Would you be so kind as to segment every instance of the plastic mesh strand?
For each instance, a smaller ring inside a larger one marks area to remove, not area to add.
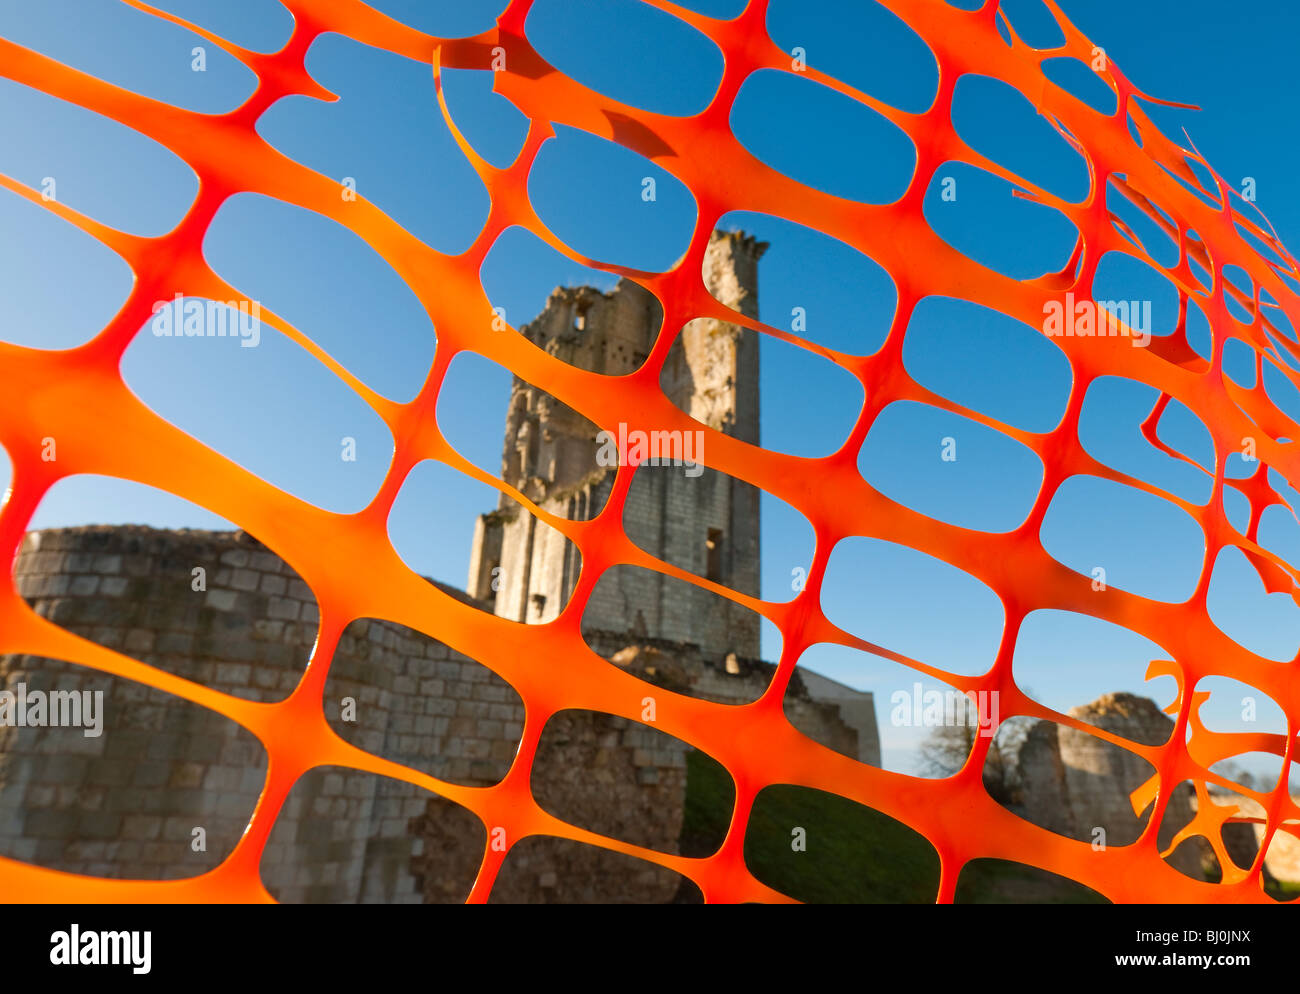
[[[153,883],[80,877],[0,858],[0,894],[17,901],[199,902],[272,900],[258,877],[262,849],[289,790],[314,766],[342,766],[404,780],[468,807],[512,845],[533,833],[563,837],[648,859],[693,879],[709,901],[789,901],[751,876],[742,857],[747,819],[758,790],[787,783],[833,792],[890,815],[925,835],[942,859],[938,901],[951,901],[962,865],[981,856],[1019,861],[1078,880],[1116,901],[1265,901],[1259,866],[1240,871],[1225,854],[1219,827],[1235,810],[1204,802],[1212,763],[1248,751],[1275,753],[1289,770],[1300,698],[1293,667],[1254,655],[1217,630],[1207,615],[1208,568],[1187,603],[1160,603],[1112,588],[1103,593],[1046,554],[1036,536],[1054,492],[1070,474],[1089,474],[1155,494],[1188,512],[1204,530],[1209,562],[1228,544],[1242,548],[1270,591],[1296,591],[1297,570],[1255,542],[1262,510],[1282,500],[1263,471],[1246,480],[1225,480],[1225,461],[1247,435],[1257,439],[1259,459],[1292,481],[1300,465],[1284,439],[1300,433],[1263,392],[1262,363],[1269,361],[1294,384],[1300,377],[1274,354],[1261,288],[1300,326],[1296,294],[1234,226],[1239,224],[1276,252],[1290,278],[1298,267],[1265,223],[1234,208],[1227,184],[1205,192],[1184,156],[1205,162],[1160,134],[1134,98],[1139,93],[1112,61],[1099,74],[1119,98],[1115,115],[1099,114],[1044,77],[1041,61],[1064,54],[1091,63],[1094,46],[1047,0],[1067,40],[1049,52],[999,38],[994,1],[971,13],[934,0],[884,0],[927,43],[939,66],[938,97],[926,113],[904,113],[810,67],[804,75],[865,104],[909,134],[918,165],[905,196],[884,207],[846,201],[800,184],[751,157],[728,129],[729,109],[743,81],[757,69],[791,70],[791,58],[768,38],[763,0],[728,22],[649,0],[709,36],[725,55],[725,73],[709,109],[690,119],[653,114],[613,101],[548,66],[523,32],[531,0],[513,1],[490,32],[450,41],[423,34],[353,0],[283,0],[296,19],[292,39],[276,54],[250,52],[164,12],[122,1],[188,28],[245,63],[260,79],[252,98],[227,115],[197,115],[129,92],[0,39],[0,74],[128,125],[171,149],[198,173],[200,193],[179,227],[160,238],[140,238],[106,227],[3,176],[3,186],[78,226],[124,257],[136,275],[130,299],[91,343],[60,353],[0,345],[0,436],[14,463],[14,486],[0,517],[0,542],[14,554],[41,498],[57,479],[79,473],[104,474],[160,487],[240,524],[283,555],[311,586],[320,605],[319,639],[296,692],[275,705],[235,699],[80,639],[36,616],[17,595],[9,571],[0,581],[0,652],[53,656],[150,685],[223,714],[257,735],[269,754],[268,778],[245,834],[221,866],[194,879]],[[250,190],[317,212],[352,230],[382,255],[420,298],[438,332],[436,360],[417,399],[398,405],[373,392],[298,330],[264,309],[263,320],[316,357],[380,414],[397,442],[391,468],[373,503],[357,515],[335,515],[292,497],[207,448],[146,408],[119,378],[119,359],[159,301],[180,293],[223,301],[239,296],[205,265],[201,239],[224,200]],[[788,604],[758,601],[649,557],[626,539],[620,521],[633,467],[620,467],[610,503],[593,521],[560,520],[462,459],[439,433],[434,406],[448,364],[469,349],[506,367],[608,429],[699,429],[659,391],[659,372],[678,328],[700,317],[716,317],[820,354],[860,379],[866,399],[851,437],[838,453],[816,460],[777,454],[710,430],[706,464],[754,484],[799,509],[816,529],[816,555],[804,590]],[[717,592],[768,617],[784,636],[780,664],[767,694],[747,707],[714,704],[657,690],[657,728],[707,751],[730,770],[737,802],[725,844],[706,860],[666,855],[596,835],[547,815],[532,799],[528,778],[541,730],[555,711],[579,707],[638,720],[646,685],[591,652],[578,625],[596,580],[613,564],[641,565]],[[785,718],[781,702],[799,654],[818,641],[872,651],[968,691],[999,691],[1002,714],[1048,718],[1144,756],[1158,772],[1132,796],[1135,812],[1155,805],[1144,832],[1133,845],[1096,851],[1019,819],[987,795],[980,778],[990,740],[979,736],[968,764],[952,778],[928,781],[865,766],[800,735]],[[472,247],[458,257],[436,253],[367,201],[343,201],[337,182],[281,155],[255,133],[257,117],[286,94],[331,98],[304,70],[306,50],[326,31],[438,67],[489,69],[497,45],[508,55],[493,85],[531,121],[522,151],[508,168],[491,167],[450,127],[491,195],[490,217]],[[1139,349],[1126,338],[1057,338],[1075,377],[1062,423],[1046,435],[1018,431],[925,390],[905,373],[900,350],[914,304],[927,294],[965,298],[1040,328],[1046,300],[1089,296],[1098,259],[1114,250],[1150,263],[1179,289],[1178,330]],[[351,620],[380,616],[421,631],[482,662],[516,687],[527,707],[522,741],[507,778],[491,789],[450,785],[346,744],[327,727],[321,700],[334,646]],[[445,595],[404,567],[389,543],[385,519],[411,467],[430,458],[503,490],[580,547],[584,565],[569,607],[550,625],[524,626],[488,615]],[[739,208],[786,218],[843,240],[886,267],[898,288],[899,305],[885,346],[867,358],[824,349],[725,309],[706,291],[700,272],[709,234],[723,214]],[[841,632],[820,611],[821,578],[836,540],[852,535],[888,538],[946,561],[980,579],[999,594],[1007,619],[995,666],[983,677],[960,677]],[[628,272],[572,252],[541,223],[527,199],[527,174],[554,121],[615,141],[651,159],[690,187],[699,209],[690,249],[670,272]],[[520,224],[575,261],[634,279],[660,299],[665,321],[652,353],[638,373],[614,380],[568,366],[514,334],[488,334],[494,315],[477,273],[498,234]],[[990,426],[1036,451],[1046,472],[1030,517],[1011,534],[976,533],[928,518],[873,491],[856,469],[857,452],[880,410],[897,399],[915,399]],[[1177,680],[1176,730],[1163,747],[1140,746],[1036,704],[1015,685],[1010,664],[1022,618],[1038,608],[1063,608],[1115,622],[1158,643],[1172,656],[1149,669]],[[937,167],[959,159],[1003,178],[1073,221],[1080,235],[1065,271],[1024,282],[1001,276],[948,246],[926,225],[920,205]],[[1215,438],[1214,494],[1206,507],[1189,503],[1092,460],[1078,444],[1078,418],[1089,383],[1110,374],[1155,386],[1161,397],[1143,429],[1153,446],[1190,463],[1155,437],[1154,424],[1171,397],[1199,416]],[[956,136],[950,113],[954,82],[965,72],[1000,78],[1018,89],[1088,159],[1093,191],[1082,204],[1066,203],[975,152]],[[1220,673],[1267,692],[1288,714],[1288,734],[1216,734],[1199,723],[1197,681]],[[1190,880],[1163,861],[1155,836],[1174,785],[1192,779],[1203,799],[1190,832],[1210,838],[1224,871],[1221,885]],[[1180,245],[1179,264],[1164,268],[1126,237],[1104,200],[1108,180]],[[1284,787],[1263,793],[1233,786],[1268,812],[1261,854],[1284,821],[1300,817]],[[1223,377],[1221,355],[1229,337],[1255,350],[1256,387],[1246,390]],[[1213,332],[1213,362],[1204,362],[1187,343],[1185,322],[1189,296],[1206,312]],[[1240,490],[1252,505],[1246,538],[1230,527],[1222,510],[1225,485]],[[506,853],[487,849],[469,900],[485,901]],[[1253,300],[1223,280],[1223,265],[1238,264],[1253,280]],[[38,458],[43,436],[58,438],[58,463]],[[1254,316],[1247,326],[1227,311],[1230,293]],[[1192,275],[1191,259],[1214,275],[1208,293]],[[1187,187],[1212,194],[1224,207],[1210,207]],[[1283,335],[1278,342],[1294,360],[1300,350]]]

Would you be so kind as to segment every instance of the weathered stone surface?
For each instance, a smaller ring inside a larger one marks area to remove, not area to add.
[[[1134,753],[1089,734],[1047,721],[1036,722],[1019,750],[1017,768],[1021,796],[1011,809],[1035,824],[1071,838],[1093,842],[1095,829],[1104,828],[1107,845],[1126,845],[1137,839],[1151,811],[1134,814],[1129,794],[1152,776],[1155,768]],[[1148,698],[1117,692],[1070,710],[1070,715],[1131,742],[1158,746],[1168,740],[1175,723]],[[1190,782],[1175,787],[1156,836],[1161,850],[1167,849],[1175,835],[1191,821],[1197,809],[1197,798]],[[1218,872],[1212,848],[1204,838],[1197,835],[1181,844],[1168,858],[1178,870],[1199,880]],[[1263,835],[1263,825],[1231,824],[1224,826],[1223,840],[1231,861],[1242,867],[1251,866]],[[1300,880],[1300,844],[1281,832],[1275,848],[1271,848],[1265,863],[1265,876]],[[1238,803],[1242,816],[1263,818],[1263,808],[1249,799],[1235,794],[1221,797],[1215,803]]]
[[[0,656],[0,689],[29,695],[59,691],[101,695],[93,723],[88,712],[77,710],[82,726],[38,727],[0,726],[0,855],[68,872],[116,878],[173,879],[196,876],[214,868],[233,850],[252,813],[266,768],[266,755],[255,738],[230,719],[167,693],[127,680],[58,660],[19,655]],[[241,767],[220,766],[217,754],[224,750],[239,761]],[[203,849],[194,848],[194,829],[203,828]],[[100,721],[99,735],[85,735]],[[241,778],[244,771],[254,774],[251,782]]]
[[[648,861],[566,839],[534,836],[523,840],[513,848],[503,864],[489,899],[492,904],[518,903],[595,904],[668,903],[678,891],[683,879],[678,874]]]
[[[1039,722],[1032,728],[1019,753],[1020,803],[1013,809],[1033,823],[1071,838],[1114,846],[1129,845],[1139,837],[1152,811],[1134,812],[1130,794],[1156,774],[1153,766],[1139,755],[1089,733],[1050,722]],[[1090,704],[1070,709],[1070,716],[1132,742],[1154,746],[1167,740],[1175,724],[1148,699],[1125,693],[1104,695]],[[1168,846],[1174,835],[1192,819],[1189,789],[1181,784],[1171,797],[1156,837],[1162,849]],[[1201,857],[1195,847],[1182,847],[1169,858],[1182,871],[1199,878]]]

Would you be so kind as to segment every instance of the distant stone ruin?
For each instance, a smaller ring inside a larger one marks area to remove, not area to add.
[[[1026,820],[1068,838],[1117,846],[1132,844],[1144,830],[1151,810],[1135,814],[1129,795],[1154,775],[1154,768],[1136,754],[1090,734],[1049,721],[1034,722],[1019,750],[1017,762],[1018,793],[1009,807]],[[1150,699],[1127,693],[1111,693],[1069,711],[1069,716],[1140,745],[1162,745],[1173,732],[1175,722]],[[1166,860],[1181,872],[1196,879],[1217,879],[1222,872],[1210,844],[1201,836],[1183,841]],[[1175,787],[1156,836],[1162,852],[1195,815],[1198,800],[1190,782]],[[1243,869],[1253,865],[1265,826],[1231,822],[1223,827],[1223,843],[1232,862]],[[1300,842],[1279,831],[1264,861],[1265,879],[1300,880]],[[1214,788],[1210,795],[1215,804],[1237,804],[1243,817],[1263,817],[1263,809],[1249,798]]]

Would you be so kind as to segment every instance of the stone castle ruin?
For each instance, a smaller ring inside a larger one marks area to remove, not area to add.
[[[759,594],[759,491],[750,484],[701,467],[646,465],[637,471],[625,508],[624,527],[631,541],[654,556],[753,597]],[[590,518],[603,507],[613,486],[615,467],[599,465],[596,425],[517,377],[511,393],[502,463],[504,479],[545,510],[566,518]],[[583,617],[584,629],[691,643],[707,655],[759,658],[759,616],[699,588],[627,568],[603,576]],[[532,516],[509,513],[515,503],[503,495],[499,509],[478,519],[469,578],[469,593],[494,605],[495,614],[519,621],[548,621],[567,603],[577,577],[576,549],[555,547],[564,540],[554,531],[542,538]],[[533,343],[571,365],[614,377],[634,372],[649,355],[662,319],[658,301],[640,286],[624,279],[607,295],[588,287],[555,290],[542,315],[521,330]],[[712,320],[696,320],[685,326],[667,359],[661,381],[673,404],[704,424],[755,444],[759,442],[758,341],[739,327]],[[767,246],[743,235],[715,233],[705,260],[705,284],[722,303],[756,319],[757,262]]]
[[[1070,839],[1116,846],[1133,844],[1146,827],[1152,808],[1136,814],[1129,796],[1155,774],[1155,769],[1137,754],[1082,731],[1049,721],[1033,721],[1017,751],[1017,787],[1008,807],[1031,822]],[[1211,804],[1238,808],[1238,817],[1258,819],[1257,823],[1231,821],[1221,828],[1224,851],[1232,866],[1225,867],[1206,839],[1198,834],[1185,839],[1165,857],[1172,866],[1195,879],[1220,880],[1226,870],[1251,868],[1262,844],[1266,819],[1263,807],[1251,798],[1213,786],[1209,793]],[[1069,711],[1070,716],[1134,743],[1153,746],[1167,742],[1176,724],[1152,700],[1128,693],[1111,693]],[[1275,834],[1261,864],[1265,882],[1300,880],[1300,840],[1281,830]],[[1178,832],[1194,819],[1199,801],[1190,781],[1175,787],[1156,833],[1161,852],[1168,850]]]
[[[82,729],[0,725],[0,855],[58,870],[116,878],[164,880],[195,876],[217,866],[235,846],[256,804],[266,773],[266,756],[258,740],[228,718],[153,688],[57,660],[12,655],[0,657],[0,691],[102,693],[103,734],[87,736]],[[287,563],[246,533],[90,525],[28,533],[13,567],[18,590],[36,613],[74,634],[176,675],[246,700],[281,701],[296,687],[314,643],[319,614],[312,592]],[[312,770],[295,785],[276,821],[261,863],[262,882],[279,901],[421,903],[465,900],[483,856],[487,830],[468,810],[406,783],[350,770]],[[449,782],[483,787],[500,781],[512,762],[523,726],[523,703],[510,685],[475,660],[415,631],[381,619],[359,619],[347,627],[333,659],[324,697],[330,725],[349,743]],[[583,615],[583,637],[604,658],[666,689],[724,703],[747,703],[764,694],[776,667],[760,659],[759,616],[709,591],[655,572],[622,567],[602,576]],[[689,746],[646,725],[595,712],[566,711],[547,723],[532,774],[532,789],[542,807],[582,828],[675,854],[682,825]],[[623,523],[631,540],[660,559],[746,594],[759,595],[759,492],[749,484],[702,467],[658,466],[637,469]],[[573,519],[595,515],[608,499],[616,469],[600,463],[595,425],[516,377],[506,418],[501,477],[547,510]],[[477,521],[466,592],[437,584],[466,603],[520,623],[547,623],[567,604],[581,566],[578,550],[506,497]],[[511,849],[491,894],[494,902],[669,901],[680,891],[681,877],[654,864],[566,840],[529,837]],[[626,279],[606,294],[591,288],[557,289],[523,335],[569,363],[611,376],[631,372],[648,356],[662,320],[656,299]],[[758,443],[758,344],[751,332],[710,319],[689,323],[673,346],[661,382],[672,401],[705,425]],[[783,705],[794,726],[842,753],[879,765],[880,753],[872,698],[816,674],[794,674]],[[724,304],[756,317],[757,264],[765,246],[739,233],[714,233],[706,259],[704,281]],[[196,589],[192,570],[200,565],[207,581]],[[338,702],[355,701],[350,720]]]

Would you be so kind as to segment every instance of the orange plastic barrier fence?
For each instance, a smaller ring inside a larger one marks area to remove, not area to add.
[[[107,474],[164,489],[238,523],[277,550],[312,587],[321,609],[319,639],[299,687],[283,703],[259,704],[224,695],[73,636],[30,612],[7,570],[0,580],[0,652],[57,657],[148,684],[221,713],[256,734],[270,755],[267,781],[245,835],[219,868],[193,879],[163,882],[118,881],[70,875],[0,858],[0,895],[15,901],[193,902],[270,901],[257,873],[262,850],[288,792],[308,769],[340,765],[407,781],[463,804],[513,844],[534,833],[561,836],[647,859],[692,878],[710,902],[790,900],[755,880],[743,861],[744,832],[755,794],[769,784],[796,784],[833,792],[906,822],[933,843],[943,861],[938,901],[951,901],[962,865],[981,856],[1020,861],[1081,881],[1115,901],[1266,901],[1258,866],[1240,871],[1225,854],[1218,828],[1233,809],[1203,803],[1188,830],[1211,838],[1225,875],[1221,885],[1190,880],[1162,860],[1155,836],[1172,788],[1183,781],[1227,784],[1207,767],[1246,751],[1275,753],[1289,771],[1300,699],[1294,668],[1253,655],[1213,626],[1206,611],[1208,567],[1189,602],[1165,604],[1111,588],[1103,594],[1045,553],[1037,533],[1055,490],[1071,474],[1087,473],[1159,495],[1187,511],[1204,529],[1208,564],[1228,544],[1244,550],[1270,591],[1297,591],[1297,569],[1255,542],[1262,510],[1282,500],[1261,470],[1248,480],[1225,479],[1226,457],[1254,437],[1259,460],[1294,482],[1300,467],[1290,443],[1300,431],[1265,395],[1263,363],[1300,382],[1277,348],[1300,360],[1300,346],[1269,319],[1278,307],[1300,328],[1295,260],[1222,178],[1207,190],[1187,162],[1209,163],[1160,134],[1135,98],[1142,96],[1109,59],[1097,73],[1119,98],[1113,116],[1096,112],[1044,76],[1041,61],[1064,54],[1092,65],[1097,50],[1048,0],[1067,41],[1049,52],[998,37],[995,1],[972,13],[936,0],[883,0],[929,46],[939,65],[938,97],[925,113],[904,113],[814,69],[803,74],[873,109],[911,136],[918,161],[908,192],[888,206],[851,203],[800,184],[754,159],[731,134],[728,111],[744,79],[759,68],[791,71],[791,57],[768,38],[763,0],[732,21],[713,20],[661,0],[647,0],[709,36],[726,56],[723,80],[708,110],[688,119],[645,112],[592,91],[545,63],[524,35],[531,0],[513,0],[492,30],[471,39],[440,40],[403,25],[355,0],[283,0],[296,20],[291,40],[276,54],[254,53],[140,2],[122,1],[190,29],[250,67],[260,83],[248,102],[226,115],[195,114],[121,89],[7,41],[0,41],[0,74],[128,125],[171,149],[197,172],[201,191],[179,227],[158,238],[135,237],[102,225],[6,177],[0,183],[89,233],[127,260],[136,278],[129,300],[95,339],[78,349],[52,352],[0,344],[0,438],[14,462],[14,486],[0,517],[0,543],[14,555],[38,502],[56,480],[78,473]],[[710,431],[704,461],[797,507],[816,528],[816,554],[805,589],[789,604],[751,599],[646,556],[620,527],[632,468],[621,467],[609,506],[590,522],[554,518],[508,487],[507,493],[579,546],[584,567],[568,609],[550,625],[524,626],[474,610],[418,578],[396,557],[385,528],[391,504],[412,466],[431,458],[501,489],[447,445],[434,414],[440,386],[453,356],[470,349],[508,368],[606,428],[698,430],[659,390],[660,369],[678,328],[696,317],[716,317],[815,351],[860,379],[867,400],[844,448],[821,460],[777,454]],[[381,416],[397,442],[391,468],[373,503],[357,515],[332,514],[288,495],[202,445],[146,408],[122,383],[118,362],[159,301],[179,293],[222,301],[240,296],[204,263],[201,240],[221,204],[248,190],[317,212],[349,228],[384,257],[419,297],[438,331],[436,362],[415,401],[396,404],[370,390],[298,330],[264,309],[262,319],[325,363]],[[529,773],[543,725],[558,709],[587,708],[639,720],[645,685],[594,654],[579,635],[580,615],[601,572],[618,563],[647,566],[750,606],[780,627],[784,649],[770,690],[751,706],[723,706],[659,691],[656,728],[701,747],[728,767],[738,791],[727,841],[708,859],[674,857],[595,835],[548,816],[530,796]],[[1158,774],[1134,795],[1134,810],[1155,809],[1137,843],[1098,851],[1025,822],[991,800],[980,779],[989,740],[982,737],[959,775],[930,781],[870,768],[807,739],[786,721],[781,699],[803,649],[823,640],[878,652],[968,691],[999,691],[1002,714],[1048,718],[1123,745],[1152,762]],[[288,94],[331,98],[303,67],[308,47],[326,31],[440,68],[491,68],[496,49],[507,55],[494,87],[531,121],[524,147],[512,165],[496,169],[459,141],[491,195],[490,219],[461,256],[436,253],[367,201],[342,199],[338,182],[283,156],[256,134],[258,116]],[[1074,370],[1068,410],[1048,434],[1019,432],[925,390],[905,373],[900,348],[915,303],[927,294],[964,298],[1042,328],[1045,301],[1089,297],[1098,260],[1112,250],[1149,262],[1179,289],[1179,328],[1139,349],[1126,338],[1056,338]],[[351,620],[390,618],[473,656],[512,684],[527,704],[523,740],[508,777],[490,789],[447,784],[347,745],[327,727],[321,698],[335,643]],[[820,230],[870,255],[892,274],[900,299],[888,340],[873,356],[840,354],[736,314],[706,292],[700,270],[710,231],[732,209],[765,212]],[[995,666],[982,677],[957,677],[847,635],[821,613],[821,581],[834,543],[848,535],[884,537],[940,558],[979,578],[999,594],[1008,620]],[[690,249],[670,272],[623,271],[574,253],[543,225],[527,199],[527,172],[556,123],[582,129],[641,153],[690,187],[699,209]],[[873,491],[856,469],[857,452],[880,410],[897,399],[916,399],[995,427],[1038,453],[1046,478],[1028,521],[1009,535],[968,531],[930,519]],[[523,226],[575,261],[636,279],[663,303],[664,328],[642,369],[617,381],[568,366],[514,334],[488,334],[494,313],[478,278],[481,261],[507,226]],[[1036,704],[1012,680],[1011,658],[1023,617],[1038,608],[1063,608],[1114,622],[1161,644],[1173,657],[1151,666],[1178,681],[1175,734],[1161,747],[1136,746]],[[1081,233],[1066,270],[1027,282],[1003,277],[949,247],[927,225],[920,206],[937,168],[952,159],[992,172],[1069,218]],[[1172,397],[1209,426],[1216,453],[1213,497],[1205,507],[1180,500],[1091,459],[1078,443],[1078,418],[1089,383],[1114,374],[1158,388],[1162,399],[1146,425],[1150,443],[1187,462],[1155,437],[1154,422]],[[950,112],[954,82],[968,72],[1011,83],[1087,158],[1093,189],[1084,203],[1068,203],[988,160],[957,138]],[[1218,673],[1254,685],[1288,713],[1287,735],[1213,734],[1197,721],[1198,681]],[[1179,244],[1178,265],[1165,269],[1124,235],[1104,196],[1109,181]],[[1300,821],[1283,779],[1271,793],[1238,788],[1268,812],[1262,851],[1286,820]],[[1223,345],[1233,337],[1256,352],[1256,385],[1248,390],[1223,377]],[[1185,320],[1189,297],[1207,314],[1214,335],[1211,363],[1188,345]],[[1226,520],[1222,494],[1231,486],[1251,501],[1250,526],[1244,538]],[[470,900],[485,901],[506,853],[487,849]],[[1252,295],[1223,279],[1229,262],[1250,275]],[[1229,293],[1254,317],[1244,325],[1227,310]],[[58,462],[39,458],[44,437],[58,439]],[[1276,252],[1280,264],[1256,251],[1239,227]],[[1194,259],[1213,277],[1207,291],[1190,268]]]

